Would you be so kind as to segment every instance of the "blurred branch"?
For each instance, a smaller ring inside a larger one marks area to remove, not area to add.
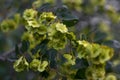
[[[57,7],[61,7],[63,5],[62,0],[56,0],[56,5]]]
[[[1,55],[0,56],[0,60],[2,61],[6,61],[6,60],[11,62],[14,61],[10,59],[7,57],[11,54],[15,53],[15,47],[13,48],[9,51],[6,52]],[[18,44],[18,48],[19,48],[23,45],[21,44],[22,43]]]

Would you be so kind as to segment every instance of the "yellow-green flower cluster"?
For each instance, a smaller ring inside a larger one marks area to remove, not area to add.
[[[22,19],[20,15],[21,14],[16,13],[15,15],[14,13],[13,19],[9,18],[11,19],[8,18],[4,20],[0,23],[0,30],[4,32],[7,32],[12,31],[16,29],[17,29],[18,26],[22,23]]]
[[[48,65],[48,62],[46,61],[42,61],[37,59],[33,59],[31,63],[30,64],[30,68],[34,70],[35,71],[43,72]]]
[[[105,76],[105,71],[104,66],[106,65],[102,64],[99,64],[101,65],[92,65],[87,68],[85,73],[87,80],[104,80]]]
[[[73,56],[69,54],[65,54],[63,55],[64,57],[67,61],[65,64],[68,64],[75,65],[75,58],[73,58]]]
[[[76,37],[74,33],[72,32],[68,32],[67,35],[66,35],[69,40],[76,40]]]
[[[58,50],[61,49],[65,48],[67,39],[66,34],[68,31],[67,27],[61,23],[56,23],[52,24],[49,28],[48,26],[48,37],[50,41],[49,41],[48,45],[50,48],[54,48]]]
[[[61,35],[60,38],[53,38],[49,41],[48,46],[49,48],[53,48],[57,50],[64,49],[67,43],[66,41],[67,39],[63,34],[61,38]],[[60,36],[58,35],[60,34],[56,35],[58,37]]]
[[[43,72],[48,65],[48,62],[46,61],[42,61],[38,59],[33,59],[30,63],[30,65],[25,58],[26,57],[21,56],[23,57],[20,57],[19,59],[15,61],[13,66],[15,70],[15,71],[20,72],[26,70],[30,69],[29,68],[35,71]]]
[[[78,57],[81,58],[85,58],[92,61],[92,63],[96,64],[100,64],[104,63],[110,59],[113,55],[113,49],[109,47],[106,46],[93,43],[90,43],[86,41],[78,41],[78,45],[79,45],[77,49],[78,53]]]
[[[30,64],[26,61],[25,57],[21,56],[23,57],[21,57],[17,60],[15,61],[13,66],[15,70],[15,71],[20,72],[25,70],[26,68],[28,71],[29,65]]]
[[[28,21],[28,20],[32,20],[36,18],[37,16],[37,11],[33,9],[26,9],[23,14],[23,18]]]
[[[37,45],[43,40],[46,38],[46,35],[33,34],[29,33],[30,32],[25,32],[22,37],[22,41],[23,40],[29,41],[30,45],[30,49],[32,49],[36,47],[36,45]]]
[[[24,37],[23,40],[28,40],[30,43],[30,48],[33,48],[42,41],[46,38],[47,31],[47,27],[48,27],[47,23],[51,22],[51,20],[53,20],[57,17],[55,16],[54,16],[52,12],[44,12],[38,16],[37,11],[33,9],[27,9],[24,11],[23,18],[25,19],[26,23],[27,23],[25,27],[27,30],[23,36]]]
[[[50,22],[56,19],[56,16],[51,12],[45,12],[41,14],[39,20],[39,22]]]
[[[63,24],[59,22],[55,22],[56,16],[51,12],[44,12],[39,15],[37,19],[36,16],[37,18],[37,11],[32,9],[29,9],[25,10],[25,11],[23,15],[24,20],[25,19],[27,23],[26,28],[28,33],[27,34],[29,33],[30,36],[32,36],[30,40],[30,38],[26,39],[30,42],[30,46],[33,44],[31,43],[36,44],[33,47],[38,44],[38,41],[41,42],[41,40],[44,40],[46,37],[47,35],[47,37],[50,41],[49,40],[48,46],[51,48],[57,49],[57,50],[65,48],[66,43],[67,39],[66,35],[68,32],[68,31],[67,27]],[[41,36],[40,37],[42,36],[42,38],[40,41],[39,39],[41,38],[36,38],[37,35],[37,37]],[[69,33],[68,35],[70,35]]]
[[[23,14],[23,17],[26,21],[28,25],[27,26],[35,28],[40,26],[36,18],[37,18],[37,14],[38,12],[36,10],[32,9],[26,9]]]
[[[34,28],[39,27],[39,23],[35,20],[30,20],[32,21],[28,21],[28,26],[32,26]]]
[[[62,34],[60,35],[55,37],[58,37],[56,38],[63,37],[61,35],[66,34],[68,31],[67,27],[65,25],[61,23],[53,23],[55,24],[51,24],[49,28],[48,26],[47,33],[48,31],[48,36],[50,37],[54,37],[57,33]]]
[[[108,74],[105,79],[106,80],[117,80],[116,76],[113,74]]]
[[[77,41],[78,45],[77,47],[78,57],[81,58],[87,59],[88,63],[90,64],[86,71],[86,74],[87,80],[104,80],[105,76],[105,72],[104,68],[105,70],[105,65],[106,61],[110,60],[113,55],[113,49],[104,45],[94,44],[96,43],[90,43],[86,41],[82,40],[84,41],[79,41],[81,40]]]
[[[47,26],[48,23],[50,23],[51,21],[55,20],[56,16],[52,12],[43,12],[42,14],[40,14],[40,16],[38,16],[38,14],[37,14],[38,12],[35,10],[34,9],[27,9],[24,11],[23,17],[26,20],[26,23],[27,23],[26,28],[29,32],[33,32],[34,33],[35,30],[36,32],[41,32],[41,31],[38,31],[40,29],[41,30],[42,29],[42,30],[45,29],[45,26]],[[42,29],[42,28],[44,28]],[[43,26],[44,26],[44,27]],[[41,27],[41,28],[40,28]],[[46,27],[47,28],[47,27]],[[38,29],[38,30],[37,29]],[[37,30],[37,31],[36,30]]]
[[[61,23],[57,23],[56,26],[56,30],[61,32],[62,33],[67,33],[68,31],[67,27],[65,27],[67,26]]]
[[[4,32],[9,32],[7,31],[14,30],[17,26],[17,25],[15,21],[11,19],[7,19],[3,21],[2,21],[0,25],[0,29]]]

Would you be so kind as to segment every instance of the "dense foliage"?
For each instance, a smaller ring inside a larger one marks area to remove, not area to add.
[[[2,21],[0,25],[1,32],[8,35],[10,32],[10,34],[15,31],[17,33],[15,30],[19,29],[21,27],[23,31],[24,32],[20,32],[19,39],[16,43],[15,47],[12,52],[7,53],[7,55],[10,54],[15,54],[11,56],[10,55],[13,65],[12,63],[14,70],[19,73],[17,74],[28,72],[30,72],[25,74],[34,73],[37,77],[33,79],[30,80],[37,80],[41,79],[46,80],[72,80],[76,79],[85,80],[117,80],[118,76],[117,75],[112,73],[111,66],[109,63],[112,58],[114,55],[116,48],[110,45],[114,45],[111,42],[113,38],[112,38],[109,25],[103,21],[98,23],[98,22],[94,24],[94,25],[90,23],[90,17],[96,15],[106,15],[109,20],[114,24],[118,23],[120,19],[120,15],[114,9],[111,5],[106,7],[105,8],[106,0],[101,0],[97,1],[93,0],[63,0],[63,4],[61,3],[63,5],[55,5],[55,1],[51,0],[37,0],[32,3],[32,7],[30,8],[25,9],[22,13],[18,13],[14,14],[14,16],[8,18]],[[88,27],[84,26],[84,28],[78,27],[79,22],[86,20],[88,23]],[[77,14],[79,14],[80,18],[71,12],[76,11]],[[0,59],[4,60],[8,60],[10,59],[2,58]],[[4,53],[2,57],[5,57]]]

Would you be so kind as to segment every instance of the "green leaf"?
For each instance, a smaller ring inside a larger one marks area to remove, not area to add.
[[[23,40],[22,43],[22,45],[20,49],[23,53],[27,51],[29,49],[30,43],[27,41]]]
[[[46,71],[41,72],[40,74],[41,76],[46,78],[50,76],[50,73],[49,72],[45,70]]]
[[[78,18],[75,16],[71,14],[71,13],[66,6],[62,6],[64,7],[61,7],[56,10],[56,14],[61,21],[62,19],[63,24],[64,24],[68,27],[73,26],[78,22]]]
[[[36,9],[40,12],[48,12],[50,10],[52,10],[50,9],[54,7],[49,3],[44,3],[46,4],[43,4],[40,8]]]
[[[81,68],[76,72],[75,79],[86,79],[85,73],[86,69],[87,68]]]
[[[18,55],[20,53],[18,45],[15,45],[15,53]]]

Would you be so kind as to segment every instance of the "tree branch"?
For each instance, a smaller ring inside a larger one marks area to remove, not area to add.
[[[15,47],[13,48],[9,51],[6,52],[1,55],[0,56],[0,60],[4,61],[9,60],[10,60],[11,63],[11,61],[8,57],[9,55],[15,53]],[[22,44],[20,44],[19,43],[18,48],[21,48]]]

